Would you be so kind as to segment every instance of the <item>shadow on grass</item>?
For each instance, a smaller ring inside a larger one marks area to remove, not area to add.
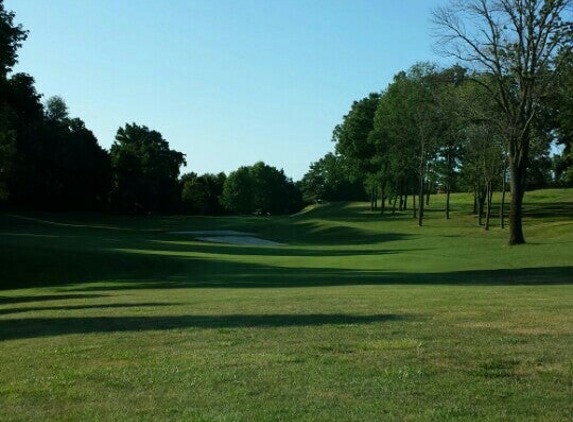
[[[10,340],[74,334],[129,332],[196,328],[201,329],[234,328],[268,328],[302,326],[347,325],[367,324],[406,320],[406,316],[387,314],[370,315],[322,314],[314,314],[298,315],[287,314],[283,315],[252,315],[194,316],[121,317],[33,318],[0,320],[0,340]]]
[[[254,246],[248,246],[210,242],[194,242],[182,240],[178,241],[172,241],[156,240],[152,242],[158,251],[167,253],[172,252],[194,252],[218,255],[253,256],[270,256],[293,257],[337,257],[360,256],[373,256],[393,254],[398,254],[406,251],[399,249],[358,249],[354,248],[348,249],[324,249],[300,248],[289,246],[266,247]],[[410,253],[416,249],[408,249]]]
[[[412,273],[387,270],[361,270],[341,268],[311,268],[297,267],[296,257],[285,261],[285,266],[275,266],[258,263],[247,263],[232,259],[232,255],[253,255],[257,253],[282,256],[282,250],[277,248],[256,248],[250,252],[242,251],[240,247],[201,245],[189,251],[179,252],[177,247],[171,249],[162,244],[160,249],[141,249],[142,242],[138,242],[139,249],[113,250],[69,250],[64,254],[58,254],[51,250],[37,250],[11,262],[0,275],[0,290],[47,286],[66,286],[67,291],[83,292],[138,288],[242,288],[313,287],[359,285],[412,284],[432,285],[558,285],[573,284],[573,266],[558,267],[459,271],[449,271],[437,273]],[[12,298],[0,298],[0,303],[25,302],[29,299],[16,297]],[[361,253],[383,254],[387,252],[381,251],[354,251],[355,256]],[[213,254],[211,256],[192,255],[197,251]],[[95,285],[84,284],[97,281],[107,283]],[[43,300],[31,295],[29,301]]]
[[[176,304],[170,303],[116,303],[112,304],[84,305],[55,306],[45,307],[26,307],[16,308],[0,309],[0,315],[7,315],[19,313],[49,311],[63,311],[82,310],[97,309],[99,310],[114,309],[133,308],[171,306]],[[90,298],[98,296],[96,295],[92,296],[84,295]],[[55,296],[55,300],[59,300],[60,296]]]
[[[541,205],[542,204],[528,205],[524,205],[524,215],[528,217],[542,219],[570,219],[573,215],[573,203],[569,203],[563,202],[564,203]]]
[[[86,292],[136,288],[250,288],[307,287],[401,284],[446,285],[561,285],[573,283],[573,266],[561,267],[458,271],[446,271],[439,273],[412,273],[387,270],[360,270],[343,268],[345,262],[352,266],[352,256],[398,254],[404,250],[385,248],[386,243],[414,239],[411,235],[396,233],[379,233],[341,225],[330,226],[306,221],[283,220],[268,220],[258,231],[261,235],[285,232],[284,237],[298,240],[300,244],[276,248],[249,247],[191,242],[176,242],[174,236],[164,232],[113,232],[102,230],[98,236],[95,230],[72,226],[45,229],[36,234],[61,234],[58,238],[46,239],[32,237],[0,236],[0,290],[47,286],[65,286],[68,291]],[[302,260],[306,257],[348,257],[348,261],[328,260],[336,268],[304,267],[326,261]],[[265,256],[282,258],[280,266],[267,265],[258,257],[258,264],[245,262],[244,256]],[[0,298],[0,304],[43,300],[37,296]],[[66,292],[62,295],[44,300],[63,299]],[[106,282],[102,285],[85,284],[91,282]],[[346,212],[342,206],[341,215]]]
[[[92,285],[87,284],[77,287],[73,291],[92,292],[102,292],[114,290],[135,289],[196,288],[304,288],[346,286],[399,285],[440,285],[463,286],[531,286],[568,285],[573,284],[573,267],[532,268],[444,272],[440,273],[408,273],[388,271],[368,271],[321,268],[306,269],[267,267],[262,266],[211,262],[212,268],[207,268],[200,274],[178,274],[162,279],[137,279],[125,280],[109,285]]]
[[[70,293],[63,293],[61,294],[42,295],[22,296],[0,296],[0,305],[7,305],[25,303],[34,302],[49,301],[60,300],[79,299],[83,299],[102,298],[108,295],[94,294]]]

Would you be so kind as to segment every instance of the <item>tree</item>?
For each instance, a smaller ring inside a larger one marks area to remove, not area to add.
[[[51,121],[55,123],[65,124],[65,123],[69,116],[68,108],[63,98],[59,96],[53,96],[46,100],[45,109],[45,115],[48,121]]]
[[[309,170],[298,184],[305,203],[314,203],[322,201],[347,201],[364,200],[367,198],[361,178],[351,177],[355,181],[350,181],[348,174],[350,173],[348,161],[342,156],[331,153],[327,153],[324,157],[311,164]]]
[[[560,186],[573,186],[573,51],[564,51],[561,53],[563,65],[559,71],[554,108],[553,124],[557,138],[557,143],[562,147],[562,151],[558,156],[554,157],[553,169],[555,177],[555,182]]]
[[[193,214],[212,215],[218,215],[222,213],[222,209],[220,203],[220,198],[223,192],[224,183],[226,179],[225,173],[213,174],[206,174],[199,176],[194,173],[187,173],[181,177],[181,185],[182,187],[181,198],[185,212]]]
[[[22,25],[15,25],[14,20],[15,14],[11,11],[6,11],[3,0],[0,0],[0,79],[5,79],[16,63],[18,58],[17,51],[27,37],[28,32],[23,29]]]
[[[115,140],[110,150],[112,166],[114,173],[114,184],[112,194],[112,206],[121,211],[132,212],[171,211],[178,200],[178,179],[180,167],[186,163],[184,154],[169,148],[169,144],[159,132],[133,123],[119,128]]]
[[[255,212],[253,196],[254,187],[248,166],[242,166],[235,171],[230,173],[225,182],[222,196],[221,197],[221,203],[224,208],[234,213],[243,214]]]
[[[40,100],[42,96],[36,92],[34,78],[27,74],[20,73],[12,75],[9,79],[0,81],[4,89],[4,94],[0,99],[0,106],[3,110],[3,133],[0,141],[5,147],[1,149],[12,151],[8,172],[4,173],[9,203],[18,205],[33,205],[38,203],[45,190],[43,184],[45,180],[41,165],[44,158],[44,148],[45,142],[42,141],[42,133],[44,122],[43,106]],[[10,145],[6,146],[7,141]]]
[[[111,160],[108,152],[101,147],[92,131],[86,128],[85,124],[79,117],[65,120],[63,125],[56,129],[59,137],[60,155],[58,159],[59,167],[59,179],[62,187],[59,208],[82,210],[100,210],[107,206],[108,198],[111,187],[112,178],[111,167]]]
[[[346,176],[350,182],[372,180],[373,178],[367,175],[378,172],[379,169],[373,161],[376,155],[376,147],[369,141],[369,137],[374,127],[374,118],[380,97],[379,93],[371,93],[369,96],[353,103],[349,112],[343,118],[343,122],[335,127],[333,134],[332,141],[336,143],[336,152],[344,158],[348,171]],[[370,183],[369,189],[373,197],[378,189],[378,184]]]
[[[489,93],[495,101],[500,114],[499,125],[507,129],[502,132],[508,153],[511,185],[510,223],[509,244],[513,245],[525,243],[522,225],[522,207],[526,184],[532,125],[542,103],[545,99],[561,64],[557,55],[560,48],[569,49],[573,43],[573,24],[563,19],[572,4],[573,0],[451,0],[448,6],[435,9],[432,17],[438,29],[439,45],[443,46],[443,53],[452,56],[489,75],[488,80],[476,79]]]
[[[393,83],[389,86],[381,100],[375,116],[375,133],[384,132],[384,136],[376,136],[377,142],[388,142],[388,146],[378,148],[386,151],[394,157],[394,162],[416,173],[417,177],[418,211],[417,215],[419,227],[423,225],[424,207],[424,197],[429,160],[434,158],[437,150],[438,140],[444,130],[444,120],[434,93],[439,89],[439,80],[437,76],[437,70],[433,64],[419,63],[411,68],[408,73],[402,72],[395,76]]]
[[[302,195],[293,182],[285,176],[284,172],[259,161],[252,166],[243,166],[230,174],[225,181],[221,201],[222,205],[231,212],[242,214],[254,213],[261,214],[286,214],[298,211],[302,206]]]
[[[14,164],[16,160],[17,153],[16,146],[16,133],[11,127],[8,108],[4,106],[0,108],[0,202],[6,201],[10,195],[10,187],[9,185],[13,176],[14,168]]]

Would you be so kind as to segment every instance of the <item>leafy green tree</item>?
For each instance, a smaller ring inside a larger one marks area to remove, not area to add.
[[[444,130],[444,120],[435,96],[439,86],[435,65],[424,63],[419,63],[406,72],[399,73],[384,94],[377,111],[375,119],[375,133],[385,133],[376,138],[379,143],[382,139],[387,145],[381,148],[393,159],[389,161],[417,174],[417,182],[418,211],[417,216],[419,225],[423,225],[424,207],[424,197],[429,163],[435,157],[439,138]],[[397,174],[395,167],[391,174]]]
[[[560,55],[562,66],[559,70],[558,79],[556,85],[556,93],[554,107],[555,113],[553,119],[553,124],[558,144],[562,147],[562,151],[558,156],[554,158],[552,167],[555,177],[555,181],[558,186],[573,186],[573,51],[563,50]]]
[[[222,205],[228,210],[234,213],[243,214],[253,213],[262,214],[284,214],[296,212],[302,207],[302,195],[294,183],[285,176],[284,172],[262,162],[258,162],[252,166],[244,166],[229,174],[225,181],[221,201]]]
[[[9,112],[6,106],[0,108],[0,203],[1,203],[9,199],[10,193],[10,189],[9,185],[13,176],[14,168],[14,164],[16,160],[17,153],[16,146],[16,135],[10,124]]]
[[[181,195],[181,199],[183,204],[183,208],[186,213],[203,215],[207,213],[207,207],[209,194],[207,186],[203,182],[196,173],[187,173],[181,177],[182,190]]]
[[[378,184],[372,182],[376,178],[367,176],[376,173],[380,170],[374,161],[376,156],[376,146],[368,139],[374,127],[374,118],[380,97],[380,93],[371,93],[369,96],[353,103],[349,112],[343,118],[342,123],[336,126],[333,132],[333,141],[336,145],[336,153],[342,157],[345,161],[347,172],[346,176],[350,182],[370,182],[368,183],[372,197],[378,189]]]
[[[67,105],[62,97],[58,96],[53,96],[48,98],[45,105],[45,116],[47,120],[57,124],[66,124],[69,114]]]
[[[60,177],[62,188],[62,196],[59,206],[66,209],[87,210],[101,210],[107,206],[112,179],[111,166],[111,160],[108,152],[99,145],[97,139],[91,130],[87,129],[83,121],[79,118],[67,119],[66,125],[60,129],[60,142],[61,148],[59,160],[60,170]]]
[[[511,185],[510,224],[509,245],[525,243],[522,224],[522,208],[527,179],[527,172],[534,121],[552,86],[562,64],[557,54],[560,49],[570,49],[573,44],[573,25],[571,21],[566,21],[568,10],[573,4],[573,0],[451,0],[448,6],[434,9],[434,21],[439,31],[438,45],[443,47],[444,53],[466,63],[478,71],[490,76],[486,79],[476,79],[488,92],[499,110],[499,123],[508,155]]]
[[[0,140],[5,150],[11,151],[9,170],[5,175],[9,202],[14,205],[34,206],[44,201],[46,175],[44,170],[45,154],[51,153],[43,140],[44,113],[41,98],[34,87],[34,80],[30,75],[19,73],[0,83],[4,83],[4,97],[0,99],[0,106],[3,110],[3,135]]]
[[[17,51],[27,37],[27,33],[20,24],[17,25],[14,23],[15,13],[11,11],[7,11],[4,5],[4,1],[0,0],[0,79],[5,79],[16,63],[18,58]]]
[[[311,164],[309,170],[298,184],[303,197],[304,202],[308,204],[326,201],[348,201],[365,200],[367,197],[362,180],[362,178],[348,178],[349,171],[347,162],[342,156],[329,153],[318,161]]]
[[[110,151],[112,167],[114,174],[114,184],[112,192],[112,206],[116,209],[126,212],[136,213],[143,212],[159,212],[172,211],[178,200],[178,179],[180,167],[186,163],[184,154],[169,148],[169,144],[159,132],[133,123],[119,128]]]
[[[254,185],[248,166],[242,166],[235,171],[230,173],[225,182],[222,196],[221,197],[221,203],[224,208],[233,213],[244,214],[248,214],[254,212],[256,209],[254,205]]]
[[[220,199],[223,192],[224,183],[226,179],[225,173],[213,174],[206,174],[199,176],[194,173],[187,173],[181,177],[182,191],[181,195],[184,211],[191,214],[214,215],[222,214],[223,210],[220,204]]]

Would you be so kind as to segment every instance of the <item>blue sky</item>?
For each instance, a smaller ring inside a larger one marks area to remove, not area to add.
[[[173,148],[186,154],[188,164],[184,171],[207,172],[231,171],[262,160],[283,170],[296,181],[302,177],[311,163],[333,150],[332,131],[349,109],[352,102],[386,87],[396,73],[420,61],[442,61],[432,51],[430,10],[446,0],[403,0],[398,2],[377,0],[53,0],[5,0],[5,8],[16,12],[16,20],[31,32],[20,52],[20,61],[15,70],[29,73],[35,77],[38,91],[48,97],[59,94],[66,100],[72,116],[81,117],[95,134],[103,147],[110,148],[118,127],[134,122],[160,131]]]

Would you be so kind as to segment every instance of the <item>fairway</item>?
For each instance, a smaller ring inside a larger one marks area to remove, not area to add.
[[[469,194],[454,194],[452,220],[444,220],[444,195],[433,196],[421,229],[409,212],[381,216],[362,203],[337,203],[320,205],[291,217],[129,217],[89,214],[0,213],[0,421],[570,421],[573,406],[573,189],[557,189],[527,192],[524,223],[527,245],[507,247],[507,230],[499,230],[496,217],[489,232],[477,226]],[[197,239],[196,232],[240,232],[275,244],[249,245],[205,242]]]

